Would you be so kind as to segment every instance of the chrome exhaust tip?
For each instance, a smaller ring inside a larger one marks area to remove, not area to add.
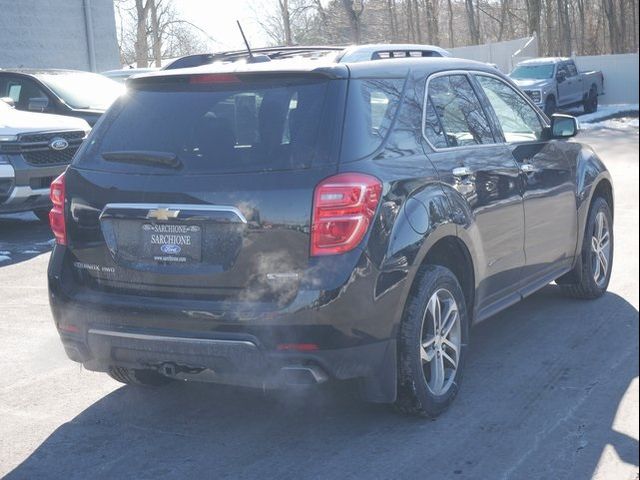
[[[323,383],[328,380],[328,375],[319,367],[312,365],[305,365],[303,366],[290,366],[282,367],[279,373],[279,375],[281,382],[287,385],[311,385]]]

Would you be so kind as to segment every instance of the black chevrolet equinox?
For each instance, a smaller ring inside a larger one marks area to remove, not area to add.
[[[559,115],[547,118],[508,78],[489,65],[442,56],[424,46],[391,45],[327,49],[275,49],[254,57],[232,58],[197,67],[164,71],[128,79],[127,90],[99,121],[65,173],[52,183],[50,222],[57,241],[47,270],[51,309],[67,355],[90,370],[106,372],[120,382],[156,386],[176,380],[201,380],[266,388],[354,379],[364,400],[394,403],[401,412],[434,417],[448,406],[459,392],[471,327],[554,281],[571,296],[590,299],[603,295],[609,283],[613,254],[613,196],[611,176],[591,148],[569,139],[579,131],[575,118]]]

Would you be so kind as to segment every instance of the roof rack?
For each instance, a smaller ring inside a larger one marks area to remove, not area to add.
[[[266,56],[271,60],[275,60],[300,56],[308,58],[317,58],[335,55],[334,59],[336,63],[347,63],[386,59],[426,57],[450,57],[451,53],[439,47],[430,45],[402,44],[370,44],[368,45],[344,46],[284,46],[268,47],[252,49],[251,52]],[[232,62],[248,58],[247,50],[231,51],[192,55],[179,58],[164,67],[163,70],[168,70],[193,67],[219,62]]]

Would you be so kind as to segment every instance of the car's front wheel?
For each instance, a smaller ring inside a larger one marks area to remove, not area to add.
[[[577,283],[561,285],[562,289],[573,298],[592,299],[602,296],[607,290],[611,275],[614,245],[613,226],[613,219],[610,206],[604,198],[597,197],[593,200],[590,210],[584,236],[581,254],[581,261],[578,267],[582,271],[576,272],[581,281]]]
[[[548,97],[545,103],[544,113],[550,118],[557,111],[557,107],[555,99],[552,97]]]
[[[408,301],[400,330],[399,347],[400,351],[398,396],[396,407],[403,413],[428,417],[435,417],[444,411],[456,397],[463,372],[468,336],[468,318],[464,296],[458,280],[450,270],[441,266],[428,265],[421,268],[419,283]]]

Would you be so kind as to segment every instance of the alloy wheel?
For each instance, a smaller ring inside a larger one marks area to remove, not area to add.
[[[443,395],[447,393],[454,382],[459,363],[461,346],[461,327],[460,316],[457,304],[452,294],[447,289],[438,289],[429,300],[423,318],[420,350],[423,372],[428,389],[435,395]]]
[[[596,284],[601,287],[605,284],[610,266],[611,254],[611,247],[609,226],[607,218],[604,212],[600,211],[596,216],[591,242],[591,261],[593,278]]]

